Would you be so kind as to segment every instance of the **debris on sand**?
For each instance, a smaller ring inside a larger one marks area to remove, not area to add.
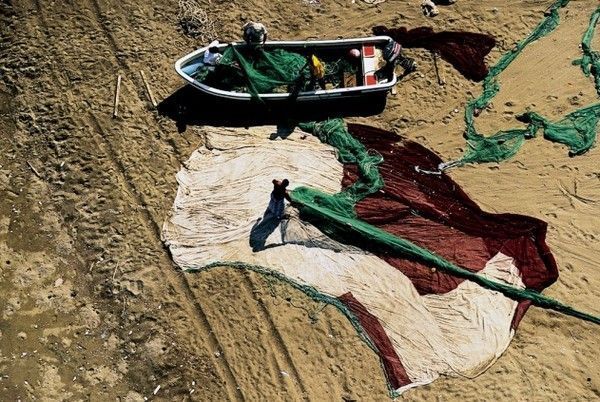
[[[201,41],[206,42],[216,37],[216,31],[214,23],[208,16],[202,5],[195,0],[179,0],[179,8],[178,17],[179,23],[185,34],[191,37],[200,39]]]

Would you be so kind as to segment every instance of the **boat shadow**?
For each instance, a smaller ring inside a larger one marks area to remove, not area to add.
[[[289,126],[298,122],[325,120],[329,118],[344,117],[370,116],[378,114],[384,110],[386,101],[386,94],[366,97],[343,99],[325,99],[314,102],[303,102],[285,101],[275,104],[263,103],[259,101],[249,101],[230,100],[206,94],[191,86],[187,85],[177,90],[158,105],[159,114],[175,121],[179,132],[183,132],[189,126],[198,126],[209,125],[213,126],[246,127],[264,125],[274,125]]]

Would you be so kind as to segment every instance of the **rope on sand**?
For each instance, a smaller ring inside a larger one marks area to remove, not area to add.
[[[184,33],[189,36],[195,38],[199,38],[202,42],[207,42],[214,39],[217,35],[217,34],[214,22],[208,16],[202,5],[195,0],[179,0],[179,9],[178,16],[179,23]]]

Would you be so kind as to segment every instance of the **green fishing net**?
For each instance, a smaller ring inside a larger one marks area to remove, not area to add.
[[[363,198],[383,188],[384,183],[377,166],[384,160],[381,155],[368,151],[361,142],[357,140],[348,132],[342,119],[333,119],[325,121],[300,124],[300,128],[315,135],[323,142],[335,147],[338,153],[338,160],[344,164],[357,164],[360,179],[339,193],[332,195],[304,187],[294,191],[294,196],[298,202],[317,202],[321,205],[343,216],[354,217],[354,205]]]
[[[371,153],[349,133],[342,119],[335,119],[322,122],[301,124],[300,128],[315,135],[323,142],[335,147],[338,152],[338,161],[347,164],[356,164],[358,168],[358,178],[353,185],[336,194],[330,194],[308,187],[298,187],[289,193],[294,205],[299,209],[302,218],[311,222],[328,236],[346,243],[358,244],[369,251],[382,251],[386,254],[393,254],[420,261],[456,276],[470,280],[488,289],[500,292],[515,300],[528,300],[537,306],[551,309],[589,321],[600,324],[600,318],[586,313],[581,312],[532,290],[522,289],[493,280],[458,266],[430,251],[404,239],[387,232],[357,218],[354,208],[356,204],[365,197],[382,189],[384,185],[378,166],[383,160],[380,155]]]
[[[210,72],[208,68],[201,68],[193,75],[196,79],[218,89],[249,93],[255,98],[260,98],[260,94],[273,93],[297,93],[301,91],[312,90],[309,86],[311,79],[306,57],[302,54],[280,49],[268,49],[248,47],[237,48],[229,45],[224,51],[218,65],[214,67]],[[325,71],[325,80],[335,88],[343,86],[344,75],[355,75],[358,70],[357,66],[344,58],[340,57],[336,59],[329,59],[324,63]]]
[[[205,76],[206,83],[219,89],[226,90],[236,90],[249,93],[254,97],[259,97],[259,94],[278,92],[291,92],[296,85],[302,85],[309,81],[309,72],[306,66],[306,58],[299,54],[280,49],[244,48],[239,50],[232,46],[228,46],[224,51],[218,65],[213,72]]]
[[[582,45],[583,57],[573,62],[574,65],[580,65],[585,76],[589,78],[590,74],[594,76],[596,91],[600,97],[600,53],[591,49],[591,42],[594,36],[596,26],[600,18],[600,8],[592,14],[588,28],[584,34]]]
[[[499,91],[500,87],[496,77],[509,66],[527,45],[553,31],[560,23],[559,9],[567,5],[570,0],[557,0],[549,10],[546,17],[526,39],[517,44],[515,48],[503,55],[497,64],[493,66],[484,81],[482,95],[468,103],[465,112],[465,137],[467,141],[467,149],[464,156],[459,160],[439,165],[442,170],[468,163],[500,162],[514,156],[519,150],[526,139],[535,137],[539,129],[543,129],[545,139],[567,145],[571,156],[578,155],[586,152],[595,144],[600,116],[600,104],[591,105],[572,112],[559,121],[554,122],[534,112],[529,112],[519,116],[519,120],[528,124],[526,128],[502,131],[490,136],[484,136],[476,131],[474,117],[482,109],[486,107]],[[593,75],[598,93],[600,96],[600,53],[591,50],[591,43],[600,15],[600,7],[592,15],[587,29],[582,40],[583,58],[573,62],[581,67],[586,76]]]

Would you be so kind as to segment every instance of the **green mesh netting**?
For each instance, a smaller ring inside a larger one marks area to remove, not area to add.
[[[318,199],[319,204],[343,216],[355,218],[354,205],[363,198],[383,188],[384,183],[379,171],[378,166],[383,160],[382,156],[368,151],[361,142],[357,140],[348,132],[342,119],[334,119],[321,122],[316,122],[300,124],[300,128],[315,135],[323,142],[335,147],[338,153],[339,162],[356,164],[359,170],[360,179],[351,186],[336,194],[332,195],[306,188],[300,188],[294,191],[297,198]]]
[[[514,130],[502,131],[490,137],[486,137],[478,134],[467,136],[467,149],[463,158],[458,161],[442,164],[442,170],[467,163],[477,163],[496,162],[507,159],[515,155],[524,143],[526,130],[516,129]]]
[[[355,184],[337,194],[330,195],[318,190],[306,187],[299,187],[290,192],[290,196],[295,206],[299,208],[302,217],[312,222],[325,234],[343,241],[359,242],[364,247],[371,250],[379,250],[424,262],[450,274],[472,281],[488,289],[500,292],[506,296],[515,300],[528,300],[537,306],[550,309],[599,324],[600,318],[581,312],[532,290],[518,288],[489,279],[460,267],[429,251],[407,240],[393,235],[356,218],[354,207],[356,203],[368,195],[380,190],[384,184],[378,170],[378,164],[382,161],[381,157],[371,155],[361,143],[351,136],[341,118],[319,123],[308,123],[300,127],[314,134],[322,141],[337,148],[339,160],[344,163],[357,163],[359,170],[359,177]]]
[[[194,73],[194,78],[216,88],[224,90],[233,90],[250,93],[254,98],[260,98],[260,94],[271,93],[297,93],[304,90],[313,90],[308,86],[311,81],[310,74],[306,58],[301,54],[279,49],[245,48],[236,48],[230,45],[224,51],[218,66],[212,72],[207,68],[200,68]],[[336,88],[342,86],[344,75],[355,75],[358,70],[357,66],[344,58],[329,60],[324,64],[326,82]]]
[[[528,112],[518,116],[517,119],[529,125],[524,129],[516,129],[499,132],[489,138],[478,134],[467,136],[467,149],[464,156],[459,161],[443,164],[442,168],[448,168],[467,163],[475,163],[498,162],[514,156],[520,149],[526,139],[535,138],[539,129],[543,129],[544,137],[548,140],[566,145],[569,149],[569,156],[575,156],[586,152],[594,145],[596,138],[596,130],[600,117],[600,104],[596,104],[573,111],[558,122],[553,122],[534,112]]]
[[[306,67],[306,60],[302,55],[280,49],[267,50],[258,48],[239,50],[233,46],[229,46],[225,50],[213,77],[211,84],[220,89],[241,89],[248,92],[254,97],[259,97],[259,94],[277,92],[290,92],[290,86],[309,81],[309,73]]]
[[[545,138],[551,141],[561,143],[569,147],[569,154],[573,156],[587,152],[594,145],[596,138],[596,130],[600,116],[600,104],[597,104],[579,109],[569,114],[564,118],[557,122],[553,122],[534,112],[526,113],[520,117],[521,120],[529,123],[529,127],[525,137],[533,137],[539,128],[543,129]]]
[[[483,83],[483,90],[481,95],[467,104],[465,111],[465,136],[468,146],[464,156],[459,160],[439,165],[442,170],[468,163],[500,162],[514,156],[520,149],[526,139],[535,137],[538,130],[542,128],[546,139],[566,145],[571,156],[578,155],[586,152],[595,144],[600,107],[600,103],[576,110],[557,122],[553,122],[536,113],[529,112],[517,117],[519,120],[528,123],[527,128],[502,131],[486,137],[476,131],[474,117],[477,111],[485,108],[496,95],[500,88],[497,77],[522,51],[530,43],[552,32],[560,23],[559,9],[567,5],[570,0],[558,0],[551,8],[547,16],[526,39],[520,42],[514,49],[503,55],[497,64],[491,68]],[[585,75],[594,75],[597,90],[600,96],[600,54],[591,50],[590,45],[600,14],[600,7],[593,14],[582,41],[583,57],[573,63],[580,65]]]
[[[594,36],[596,26],[600,18],[600,8],[592,14],[588,28],[584,34],[582,44],[583,58],[573,61],[573,65],[580,65],[585,76],[589,77],[591,73],[594,77],[596,90],[599,96],[600,94],[600,53],[591,49],[591,42]]]

